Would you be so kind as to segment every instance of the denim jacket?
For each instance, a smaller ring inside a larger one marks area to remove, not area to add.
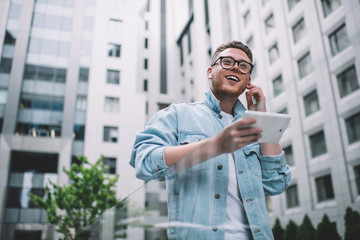
[[[168,197],[168,218],[169,222],[168,239],[223,239],[226,217],[226,199],[228,187],[228,154],[223,154],[193,166],[184,171],[176,173],[164,163],[164,150],[166,146],[172,146],[190,143],[212,137],[219,133],[228,124],[228,120],[222,116],[219,102],[209,89],[204,101],[192,104],[176,103],[154,115],[147,124],[144,130],[137,134],[129,164],[135,168],[137,177],[146,181],[165,178]],[[252,233],[254,239],[273,239],[271,228],[267,213],[264,194],[273,195],[279,194],[285,191],[289,185],[291,176],[290,169],[285,160],[284,153],[274,156],[261,156],[260,147],[257,142],[246,146],[234,152],[235,165],[237,173],[238,186]],[[234,107],[234,121],[238,120],[246,110],[239,100]]]

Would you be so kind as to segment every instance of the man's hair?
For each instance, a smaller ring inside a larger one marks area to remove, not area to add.
[[[233,40],[234,41],[227,42],[219,46],[214,53],[211,59],[211,65],[212,65],[218,56],[220,52],[224,51],[225,49],[232,48],[236,48],[241,50],[244,51],[247,56],[250,60],[251,64],[252,62],[252,53],[251,51],[246,45],[239,41]]]

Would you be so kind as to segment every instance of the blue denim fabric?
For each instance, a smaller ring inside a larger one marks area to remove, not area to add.
[[[219,117],[221,113],[219,102],[209,90],[204,101],[192,104],[176,103],[160,111],[151,118],[143,131],[137,134],[131,158],[130,163],[136,170],[136,176],[146,181],[165,178],[166,182],[168,198],[168,216],[169,222],[168,235],[169,239],[217,239],[224,239],[224,224],[226,220],[226,200],[228,184],[228,157],[226,153],[196,165],[180,173],[176,173],[164,163],[164,147],[189,143],[215,136],[229,123],[225,117]],[[261,156],[260,151],[260,145],[257,143],[246,146],[234,152],[235,162],[237,172],[238,185],[252,233],[254,239],[273,239],[271,228],[267,213],[264,194],[275,195],[284,192],[290,184],[291,173],[289,167],[286,163],[284,153],[274,156]],[[238,120],[246,110],[239,100],[235,106],[234,121]]]

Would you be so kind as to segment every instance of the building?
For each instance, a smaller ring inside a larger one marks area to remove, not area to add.
[[[340,235],[344,235],[344,213],[348,206],[360,212],[360,74],[360,30],[357,24],[360,20],[360,2],[356,0],[201,0],[177,1],[155,0],[134,1],[120,0],[98,1],[84,0],[42,1],[6,0],[0,4],[0,43],[0,130],[0,217],[1,239],[17,239],[31,236],[38,239],[54,236],[53,228],[46,223],[43,212],[29,205],[26,195],[29,191],[41,193],[45,179],[53,179],[62,184],[68,183],[60,168],[70,166],[72,157],[81,154],[94,161],[103,153],[111,171],[120,174],[119,197],[130,195],[150,208],[152,215],[144,217],[146,222],[157,223],[167,221],[165,184],[161,181],[152,181],[141,187],[143,183],[134,179],[134,172],[127,164],[134,135],[155,112],[176,101],[199,102],[209,85],[206,72],[212,53],[219,44],[235,39],[245,42],[253,51],[255,68],[252,74],[253,83],[263,86],[269,111],[291,114],[291,122],[281,141],[293,174],[292,184],[285,194],[267,198],[270,221],[280,218],[283,227],[291,219],[300,224],[305,214],[309,215],[314,225],[318,224],[325,213],[335,222]],[[135,237],[142,239],[152,239],[165,235],[164,230],[150,228]],[[112,239],[111,226],[107,226],[101,239]]]
[[[109,1],[79,0],[38,0],[34,1],[12,0],[0,1],[0,130],[0,223],[1,239],[58,239],[53,226],[46,223],[46,213],[29,202],[29,192],[42,196],[48,179],[61,184],[67,184],[68,180],[61,168],[68,168],[77,155],[85,155],[92,163],[104,154],[104,161],[109,167],[108,174],[120,174],[117,194],[120,199],[130,194],[133,189],[143,185],[141,181],[135,179],[132,169],[128,163],[136,131],[142,128],[145,121],[145,99],[142,93],[138,94],[136,89],[137,55],[136,46],[137,32],[132,30],[138,26],[140,8],[144,5],[142,1],[113,0]],[[134,234],[129,230],[128,236],[139,236]],[[144,203],[144,198],[136,200]]]
[[[218,45],[226,41],[236,39],[244,42],[253,50],[255,70],[252,74],[252,82],[262,86],[267,98],[268,111],[291,114],[291,122],[281,141],[293,174],[292,183],[287,192],[281,195],[267,198],[269,214],[272,224],[276,218],[280,218],[283,228],[291,219],[300,224],[305,214],[309,215],[315,227],[320,222],[324,214],[328,215],[331,221],[335,222],[340,235],[344,235],[344,216],[347,206],[360,211],[360,92],[359,88],[360,56],[360,30],[357,25],[359,18],[360,2],[355,0],[289,0],[285,1],[273,0],[233,0],[175,1],[153,0],[147,2],[147,10],[143,17],[146,30],[142,40],[149,45],[149,50],[142,48],[140,58],[146,65],[137,85],[146,93],[148,118],[160,109],[175,101],[193,102],[201,100],[210,83],[206,78],[206,71],[212,53]],[[162,191],[162,183],[147,183],[146,197],[150,202],[165,201]]]

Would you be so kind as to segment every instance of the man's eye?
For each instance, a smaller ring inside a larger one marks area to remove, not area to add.
[[[225,59],[224,58],[223,63],[227,65],[231,65],[232,63],[232,61],[230,60]]]
[[[241,67],[239,68],[246,69],[248,68],[248,65],[244,63],[242,63],[238,65]]]

